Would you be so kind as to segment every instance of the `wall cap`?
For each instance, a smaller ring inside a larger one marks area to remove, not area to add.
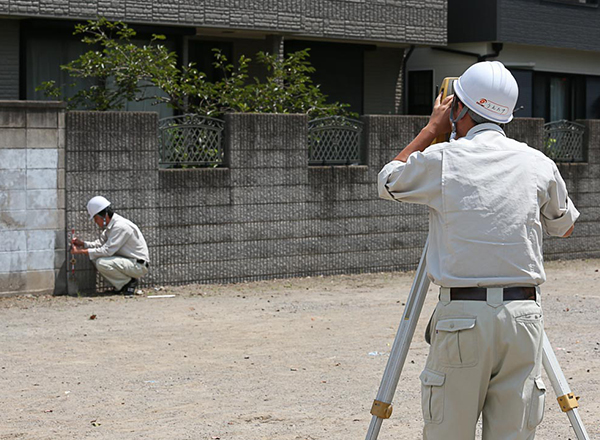
[[[47,109],[65,109],[67,105],[66,102],[60,101],[33,101],[11,100],[0,100],[0,108],[4,109],[7,108],[23,109],[24,108]]]

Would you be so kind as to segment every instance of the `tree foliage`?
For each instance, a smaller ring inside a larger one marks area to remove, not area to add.
[[[348,114],[348,104],[327,103],[327,96],[312,82],[311,75],[315,70],[309,62],[309,48],[293,53],[283,59],[271,54],[260,52],[256,54],[256,62],[267,70],[266,79],[249,78],[248,70],[252,59],[242,55],[234,65],[220,50],[214,49],[214,65],[221,74],[221,79],[214,81],[207,80],[207,75],[193,63],[183,66],[179,65],[177,54],[162,44],[165,39],[163,35],[154,35],[147,44],[140,45],[132,42],[137,33],[124,22],[112,22],[100,17],[99,20],[76,25],[74,34],[82,36],[82,42],[92,46],[90,50],[61,68],[81,84],[90,84],[70,98],[64,98],[64,92],[54,81],[46,81],[37,89],[54,98],[63,98],[68,102],[69,107],[102,111],[123,109],[128,101],[142,101],[149,100],[156,104],[164,103],[179,112],[218,117],[227,112],[302,113],[315,117]]]

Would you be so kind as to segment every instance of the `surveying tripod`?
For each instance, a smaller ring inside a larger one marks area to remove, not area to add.
[[[392,401],[417,323],[421,313],[430,282],[426,275],[426,256],[429,240],[427,240],[416,273],[395,340],[393,344],[378,393],[371,409],[372,419],[367,433],[366,440],[376,440],[378,436],[383,420],[389,418],[392,412]],[[559,404],[563,412],[566,412],[578,440],[590,440],[578,412],[578,405],[577,400],[571,391],[548,339],[544,331],[543,338],[543,365],[558,399]]]

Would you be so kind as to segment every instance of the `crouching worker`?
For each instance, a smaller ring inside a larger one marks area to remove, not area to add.
[[[146,242],[138,227],[131,221],[115,213],[109,201],[101,196],[95,196],[87,203],[87,210],[91,219],[95,222],[101,230],[100,238],[95,241],[83,241],[78,238],[73,238],[71,253],[76,254],[86,254],[95,265],[100,274],[113,285],[115,289],[113,293],[121,293],[127,295],[131,295],[135,293],[139,278],[147,274],[149,266],[149,254]]]

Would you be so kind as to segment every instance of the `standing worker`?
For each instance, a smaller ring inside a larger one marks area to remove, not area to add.
[[[440,297],[427,331],[431,346],[425,368],[421,375],[424,440],[471,440],[475,438],[477,420],[483,413],[483,440],[532,440],[543,415],[546,388],[541,380],[543,323],[539,285],[545,281],[542,251],[542,235],[544,231],[552,236],[569,237],[579,214],[569,198],[564,182],[554,162],[540,152],[507,137],[499,124],[511,122],[518,95],[517,81],[501,62],[479,62],[467,69],[454,85],[455,94],[443,100],[438,95],[428,125],[379,174],[379,193],[381,198],[427,205],[429,209],[429,245],[426,258],[428,278],[440,287]],[[452,131],[451,141],[430,145],[435,138]]]
[[[88,254],[91,261],[95,263],[97,269],[115,288],[114,293],[122,293],[126,295],[133,295],[138,283],[138,279],[147,274],[149,266],[149,254],[146,242],[138,227],[131,221],[115,213],[109,201],[101,196],[95,196],[87,203],[87,210],[91,219],[95,222],[101,230],[101,234],[99,240],[88,242],[73,237],[72,254]]]

